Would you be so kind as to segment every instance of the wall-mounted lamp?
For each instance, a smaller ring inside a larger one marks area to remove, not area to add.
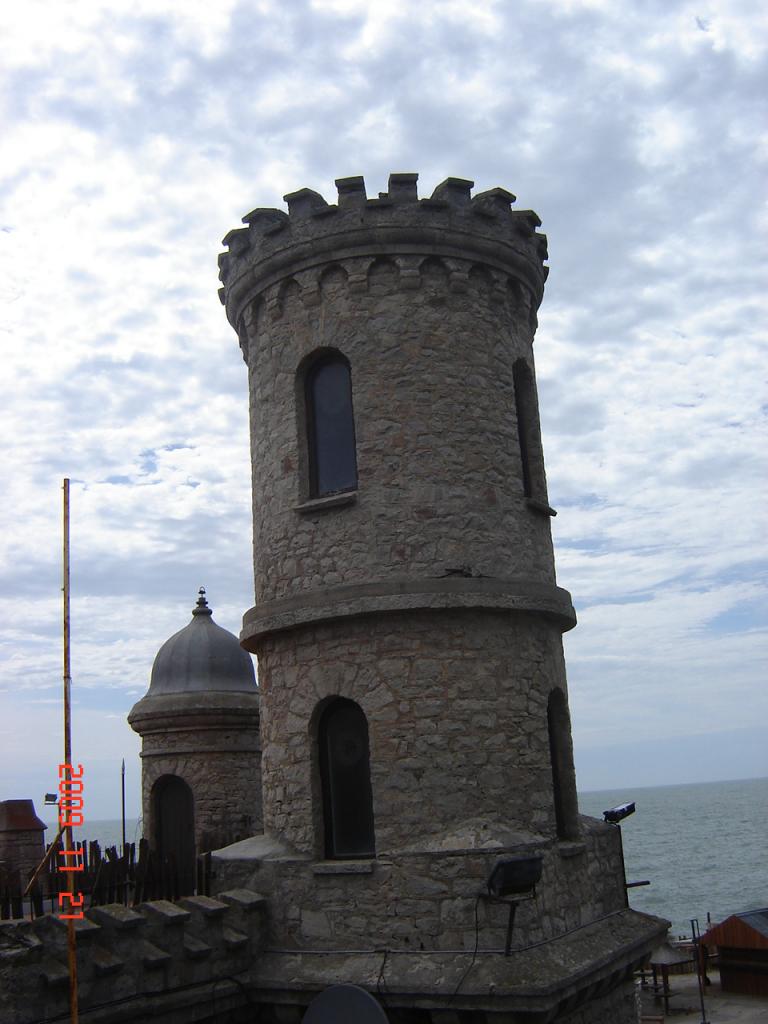
[[[514,856],[497,861],[492,871],[487,883],[489,895],[497,899],[509,896],[535,893],[535,885],[541,878],[543,859],[542,854]]]
[[[518,903],[535,898],[535,888],[542,875],[543,856],[538,854],[507,857],[500,860],[495,864],[487,883],[488,897],[491,901],[508,903],[509,907],[509,914],[505,946],[505,956],[509,956],[515,916]]]

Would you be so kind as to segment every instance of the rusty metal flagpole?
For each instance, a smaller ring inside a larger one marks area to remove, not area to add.
[[[125,807],[125,761],[123,757],[121,768],[121,808],[122,830],[122,839],[123,855],[125,855],[126,843],[126,830]]]
[[[69,478],[63,480],[63,581],[64,687],[64,748],[65,778],[71,782],[72,751],[71,746],[71,701],[70,628],[70,591],[69,508]],[[70,986],[70,1014],[71,1024],[79,1024],[76,946],[74,919],[70,916],[67,921],[67,945]],[[69,871],[67,876],[70,905],[74,902],[75,886],[75,872]],[[74,847],[72,825],[70,824],[64,830],[66,851],[72,851]],[[65,859],[70,866],[73,861],[71,854]],[[68,811],[69,817],[71,822],[71,811]]]

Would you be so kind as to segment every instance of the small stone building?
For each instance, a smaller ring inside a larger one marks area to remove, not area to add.
[[[130,711],[128,722],[142,737],[142,783],[144,830],[152,846],[163,858],[172,856],[178,867],[183,892],[195,890],[195,856],[252,834],[261,828],[261,787],[259,721],[259,697],[252,661],[235,636],[215,623],[202,588],[190,623],[164,643],[153,662],[149,691]]]
[[[45,853],[44,832],[48,826],[36,815],[33,799],[10,799],[0,802],[0,866],[7,872],[19,872],[21,879],[25,882],[40,863]]]
[[[220,258],[223,302],[249,368],[253,489],[255,606],[245,614],[241,643],[258,657],[262,715],[264,832],[213,855],[217,885],[254,887],[267,898],[270,954],[253,966],[262,999],[282,1007],[274,1019],[298,1021],[312,995],[331,982],[348,982],[377,994],[391,1022],[627,1024],[637,1019],[631,975],[666,931],[667,923],[628,909],[619,828],[578,815],[562,634],[576,624],[570,597],[556,582],[532,345],[546,276],[547,247],[535,212],[511,210],[514,196],[500,188],[472,195],[473,182],[450,178],[419,200],[416,174],[392,174],[386,192],[368,199],[362,177],[339,179],[336,204],[306,188],[285,197],[289,210],[256,209],[224,239],[229,251]],[[515,874],[522,863],[541,879],[523,886]]]

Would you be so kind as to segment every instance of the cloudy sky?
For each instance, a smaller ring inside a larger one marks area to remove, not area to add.
[[[334,200],[334,178],[364,173],[370,196],[385,188],[389,171],[419,171],[422,196],[447,176],[471,178],[478,190],[503,186],[540,214],[549,242],[551,270],[535,345],[559,582],[572,592],[581,624],[565,638],[579,785],[588,789],[768,775],[766,668],[765,438],[768,8],[754,0],[481,0],[472,6],[452,0],[183,0],[26,0],[0,13],[3,142],[0,200],[3,465],[0,798],[35,797],[54,787],[61,748],[61,485],[72,478],[72,653],[76,758],[86,766],[87,818],[118,816],[120,758],[126,757],[130,813],[138,813],[138,741],[123,720],[145,689],[156,648],[187,621],[199,585],[206,585],[217,622],[235,632],[251,600],[247,372],[216,294],[219,241],[254,206],[282,206],[282,195],[306,185]]]

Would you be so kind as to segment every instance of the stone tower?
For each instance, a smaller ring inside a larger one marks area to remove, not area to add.
[[[494,1020],[628,1021],[633,1019],[630,973],[664,927],[628,909],[618,829],[578,816],[561,634],[576,623],[569,595],[556,585],[532,349],[546,273],[546,241],[534,212],[510,210],[515,197],[500,188],[471,196],[472,182],[451,177],[419,201],[416,174],[392,174],[387,192],[368,200],[362,177],[339,179],[336,206],[308,188],[285,196],[289,211],[255,209],[224,241],[230,251],[221,257],[222,297],[249,370],[253,483],[255,606],[245,614],[241,643],[259,657],[265,835],[220,853],[219,871],[226,884],[252,884],[270,897],[271,944],[301,950],[386,950],[389,958],[377,991],[386,993],[391,1020],[457,1020],[461,1008]],[[541,862],[536,898],[521,903],[515,927],[516,958],[503,958],[508,907],[488,897],[487,882],[500,859]],[[373,987],[364,952],[346,962],[342,979]],[[323,987],[322,970],[308,952],[301,974],[304,987]]]
[[[241,648],[235,636],[215,623],[202,588],[190,623],[163,644],[153,663],[149,691],[130,711],[128,722],[142,737],[142,794],[144,829],[152,847],[163,856],[174,854],[186,893],[195,890],[195,855],[249,835],[261,826],[261,792],[259,722],[259,698],[252,661]]]

